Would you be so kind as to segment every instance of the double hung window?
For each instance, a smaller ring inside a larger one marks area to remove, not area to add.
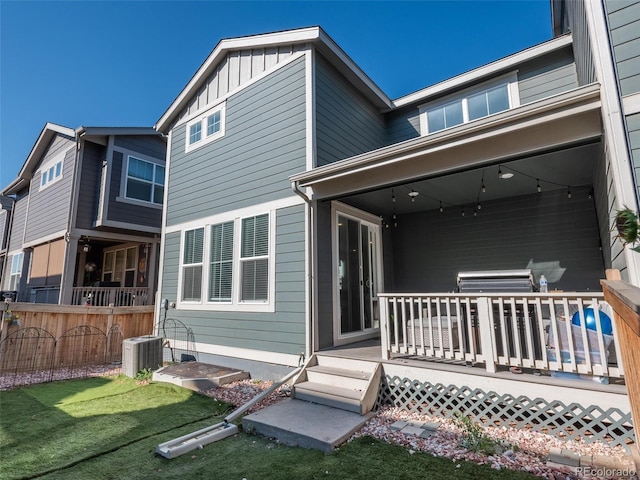
[[[165,167],[157,164],[128,155],[128,159],[126,180],[125,195],[126,198],[136,200],[157,204],[163,204],[165,173]]]
[[[24,256],[23,252],[15,254],[12,258],[11,267],[8,290],[17,290],[18,288],[22,272],[23,262]]]
[[[183,264],[182,279],[182,301],[200,301],[202,292],[202,276],[203,264],[204,242],[204,228],[199,228],[186,231],[184,235],[184,242],[182,264]]]

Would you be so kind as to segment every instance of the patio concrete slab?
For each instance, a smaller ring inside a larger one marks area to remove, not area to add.
[[[153,373],[152,381],[157,381],[170,383],[193,390],[199,391],[214,388],[229,383],[245,379],[250,378],[249,373],[245,371],[203,363],[197,362],[181,362],[183,363],[174,364],[163,367]]]
[[[243,418],[242,423],[244,431],[251,433],[256,433],[269,438],[275,438],[281,443],[292,446],[299,446],[329,452],[346,441],[352,434],[360,429],[375,413],[365,415],[334,408],[297,399],[287,399],[264,408]]]

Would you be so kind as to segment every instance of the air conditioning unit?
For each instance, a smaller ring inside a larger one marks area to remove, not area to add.
[[[148,369],[155,370],[163,365],[163,354],[162,337],[156,336],[146,335],[144,336],[130,338],[123,341],[123,349],[122,362],[124,374],[129,377],[134,378],[138,372],[144,369]]]

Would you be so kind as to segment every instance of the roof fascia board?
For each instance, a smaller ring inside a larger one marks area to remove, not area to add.
[[[162,135],[152,127],[83,127],[82,136],[108,136],[113,135],[117,136],[144,135],[152,135],[157,136]]]
[[[519,52],[504,58],[467,72],[450,79],[400,98],[392,102],[394,108],[399,108],[415,102],[422,101],[432,96],[479,81],[485,77],[496,74],[501,71],[512,69],[524,62],[560,49],[572,44],[573,40],[571,34],[567,34]]]
[[[472,126],[466,124],[431,135],[423,136],[346,159],[305,172],[290,176],[289,180],[293,183],[297,183],[300,187],[312,186],[314,182],[323,181],[339,175],[399,156],[406,155],[416,150],[422,150],[426,148],[435,148],[435,144],[457,142],[467,137],[480,135],[484,131],[506,126],[515,122],[522,122],[529,118],[534,120],[544,114],[555,111],[571,108],[577,105],[586,104],[588,108],[599,108],[600,102],[600,84],[592,84],[520,107],[498,114],[491,116],[479,121]]]
[[[158,131],[166,133],[173,118],[186,104],[189,97],[198,87],[202,80],[225,54],[230,50],[245,49],[259,46],[264,47],[287,43],[295,44],[315,41],[319,38],[320,30],[319,26],[307,28],[243,37],[221,40],[196,72],[191,79],[157,122],[155,127]]]

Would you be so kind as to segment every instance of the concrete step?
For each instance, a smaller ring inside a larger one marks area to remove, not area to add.
[[[352,434],[360,429],[375,414],[371,413],[365,415],[299,400],[293,399],[286,399],[242,418],[242,425],[245,432],[254,433],[271,438],[277,438],[279,442],[287,445],[304,447],[329,452],[346,441]]]
[[[294,385],[294,398],[335,408],[342,409],[360,414],[364,413],[362,406],[362,398],[365,392],[361,389],[358,389],[335,386],[324,383],[319,383],[308,381],[298,383]]]
[[[345,388],[349,388],[357,390],[366,390],[369,384],[371,378],[371,374],[361,371],[342,368],[338,368],[320,365],[306,367],[307,381],[317,383],[321,383],[337,387]]]

